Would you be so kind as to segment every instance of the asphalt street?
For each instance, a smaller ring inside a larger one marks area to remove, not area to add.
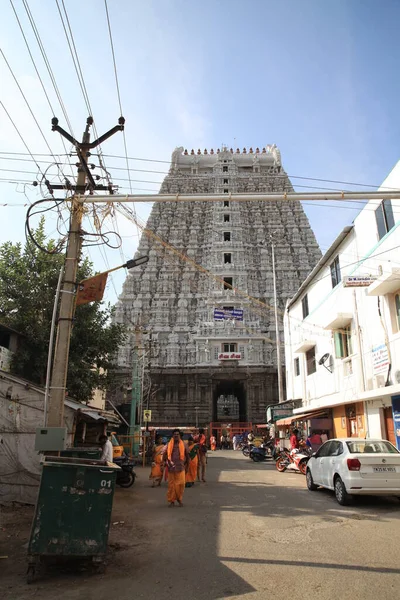
[[[207,483],[185,490],[184,508],[168,508],[166,500],[166,485],[151,489],[147,470],[138,469],[139,478],[131,489],[117,489],[111,527],[109,564],[105,575],[95,575],[88,571],[50,570],[42,580],[30,586],[25,585],[26,532],[20,533],[18,542],[10,556],[12,563],[0,562],[1,576],[0,596],[7,599],[35,597],[64,600],[154,599],[171,598],[175,600],[216,600],[222,598],[249,600],[264,599],[270,596],[281,599],[297,598],[387,600],[398,597],[400,586],[400,502],[395,499],[360,498],[350,507],[339,507],[331,491],[308,492],[303,475],[286,472],[278,474],[273,463],[254,464],[237,451],[217,451],[208,458]]]

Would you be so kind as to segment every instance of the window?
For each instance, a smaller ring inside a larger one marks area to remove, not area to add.
[[[379,240],[383,238],[394,226],[394,222],[393,211],[391,203],[391,200],[383,200],[375,211],[375,215],[376,219]]]
[[[231,253],[224,253],[224,263],[227,264],[231,264],[232,260],[231,261],[232,257]]]
[[[222,345],[222,352],[236,352],[237,350],[237,344],[235,343],[225,343],[223,344]]]
[[[228,214],[224,214],[224,222],[230,222],[230,215]]]
[[[313,347],[306,352],[307,376],[308,375],[310,375],[316,372],[315,348],[315,346],[313,346]]]
[[[331,441],[331,442],[327,451],[327,455],[326,453],[325,456],[332,456],[332,457],[341,455],[343,452],[343,445],[341,442],[337,441]]]
[[[331,264],[330,267],[332,286],[333,288],[336,287],[341,280],[341,274],[339,260],[339,256],[337,256]]]
[[[224,194],[230,193],[229,192],[229,190],[225,188],[223,192],[224,192]]]
[[[224,237],[224,241],[231,241],[231,232],[224,232],[223,235]]]
[[[335,354],[336,358],[346,358],[353,353],[352,347],[351,326],[348,326],[339,331],[334,332]]]
[[[396,293],[394,298],[395,312],[395,316],[397,327],[397,331],[400,331],[400,293]]]
[[[308,316],[309,312],[308,297],[307,293],[303,298],[302,301],[302,309],[303,319],[304,319]]]
[[[226,173],[228,172],[228,166],[223,166],[223,172]]]
[[[214,349],[214,359],[217,360],[218,358],[219,350],[217,346],[215,346]]]
[[[299,376],[300,374],[300,360],[298,357],[294,359],[294,368],[295,376]]]
[[[224,285],[224,289],[232,289],[233,285],[233,278],[231,277],[223,277]]]
[[[228,179],[226,178],[224,178],[223,182],[224,184],[228,184]]]
[[[227,201],[223,201],[223,207],[229,207],[230,203],[229,205],[229,201],[225,200]]]

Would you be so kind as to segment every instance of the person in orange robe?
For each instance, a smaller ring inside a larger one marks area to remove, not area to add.
[[[211,451],[216,451],[216,438],[213,434],[210,438]]]
[[[151,472],[149,478],[152,479],[152,488],[156,485],[160,486],[162,481],[163,473],[163,455],[165,446],[162,442],[162,437],[158,435],[153,451]]]
[[[164,451],[163,459],[168,468],[168,483],[167,500],[170,507],[174,507],[176,501],[179,507],[183,507],[183,497],[185,486],[185,473],[188,468],[190,460],[188,450],[181,438],[179,429],[174,429],[172,437]]]
[[[186,480],[185,487],[192,487],[197,477],[198,461],[198,445],[194,441],[193,437],[191,435],[188,440],[188,451],[190,460],[188,470],[186,476]]]

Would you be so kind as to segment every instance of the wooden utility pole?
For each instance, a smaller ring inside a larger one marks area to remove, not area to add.
[[[81,144],[58,125],[58,119],[54,118],[52,122],[52,130],[57,131],[70,142],[74,145],[79,159],[77,183],[73,188],[76,194],[71,200],[71,213],[63,280],[56,342],[50,390],[50,397],[47,424],[50,428],[63,426],[64,404],[66,388],[70,340],[75,309],[75,300],[77,272],[80,257],[82,237],[81,226],[84,208],[84,199],[79,199],[79,194],[83,194],[88,190],[108,189],[111,194],[113,189],[102,185],[97,186],[88,167],[87,160],[91,149],[97,146],[116,132],[123,130],[125,120],[121,116],[119,120],[119,124],[90,144],[90,128],[93,123],[93,117],[88,117],[86,126]],[[59,185],[52,185],[53,190],[66,187]]]

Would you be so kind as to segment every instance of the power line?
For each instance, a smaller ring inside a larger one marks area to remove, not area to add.
[[[21,87],[2,49],[0,47],[0,53],[1,53],[6,64],[25,102],[31,114],[31,115],[35,122],[47,146],[56,163],[56,160],[51,148],[44,134],[42,129],[39,124],[33,111]],[[63,181],[59,175],[60,181],[61,182]]]
[[[43,59],[58,100],[71,134],[75,137],[71,123],[67,112],[51,66],[45,49],[43,44],[37,27],[31,11],[27,0],[23,0],[24,7],[31,25],[33,31]],[[54,110],[53,113],[54,116]]]

